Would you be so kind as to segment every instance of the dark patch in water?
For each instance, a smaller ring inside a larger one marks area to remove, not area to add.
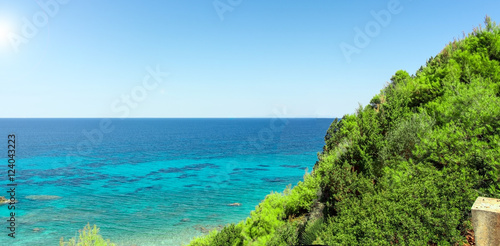
[[[154,186],[149,186],[136,189],[135,192],[136,193],[145,191],[154,190],[159,190],[163,187],[160,185],[152,185]]]
[[[290,168],[298,168],[302,166],[300,165],[280,165],[281,167]]]
[[[35,185],[41,185],[39,186],[47,185],[66,186],[82,186],[91,185],[91,182],[88,181],[88,177],[82,177],[78,178],[65,179],[51,180],[46,180],[32,183]]]
[[[77,178],[71,179],[67,182],[71,185],[74,186],[76,186],[91,185],[91,182],[88,182],[88,181],[87,177],[80,177],[82,178]]]
[[[190,184],[188,185],[184,185],[184,187],[188,187],[189,189],[189,187],[202,186],[198,184]]]
[[[111,177],[108,175],[97,173],[89,173],[85,178],[89,181],[103,180],[107,180]]]
[[[158,172],[161,173],[180,173],[184,172],[183,170],[179,168],[170,167],[167,169],[159,169]]]
[[[99,174],[92,174],[98,177],[103,180],[106,179],[107,179],[111,176],[110,175],[104,174],[97,173]]]
[[[210,168],[214,169],[219,168],[217,165],[209,163],[203,163],[199,164],[193,164],[184,166],[183,169],[188,170],[193,170],[197,171],[201,170],[205,168]]]
[[[143,176],[142,178],[149,178],[147,177],[157,175],[161,174],[157,171],[153,171]],[[140,176],[139,178],[141,178]]]
[[[190,177],[195,177],[198,175],[192,174],[184,174],[182,175],[177,177],[177,178],[182,179]]]
[[[86,166],[94,168],[99,168],[107,165],[105,164],[107,163],[101,163],[93,162],[95,163],[86,164]]]
[[[244,168],[244,170],[249,172],[260,171],[269,171],[269,169],[261,168]]]
[[[116,184],[123,184],[131,181],[129,179],[128,177],[119,175],[120,176],[114,176],[110,177],[108,181],[106,182],[111,185]]]
[[[44,170],[36,169],[28,169],[23,171],[23,178],[27,179],[31,179],[34,177],[40,177],[44,178],[60,176],[66,177],[77,176],[81,176],[83,172],[87,172],[84,170],[77,170],[76,168],[72,167],[62,167],[58,168]]]
[[[286,181],[280,178],[263,178],[261,179],[267,182],[283,182]]]
[[[257,166],[264,167],[271,167],[269,165],[265,165],[261,164]]]
[[[36,183],[32,180],[27,180],[23,181],[17,183],[19,184],[25,185],[29,184],[33,184]]]
[[[35,182],[34,184],[39,186],[48,185],[61,185],[63,182],[59,180],[45,180],[47,181],[43,181]]]

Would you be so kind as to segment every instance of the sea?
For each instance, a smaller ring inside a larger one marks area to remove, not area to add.
[[[118,245],[185,245],[194,237],[205,235],[209,231],[230,223],[236,223],[245,219],[270,192],[282,192],[288,184],[295,185],[302,180],[305,172],[311,171],[324,144],[324,136],[333,119],[315,118],[268,118],[179,119],[0,119],[0,165],[0,196],[17,200],[14,206],[0,205],[0,245],[58,245],[62,236],[66,242],[88,224],[100,228],[100,234]],[[15,149],[15,156],[8,157],[8,149]],[[14,226],[10,227],[13,218]]]

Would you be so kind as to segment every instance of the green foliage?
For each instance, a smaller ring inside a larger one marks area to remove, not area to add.
[[[377,191],[368,192],[358,199],[347,199],[340,202],[337,207],[346,209],[339,209],[340,213],[334,217],[330,217],[330,222],[328,227],[323,233],[325,241],[330,245],[343,245],[347,244],[366,245],[388,245],[392,244],[413,245],[424,245],[430,242],[445,244],[460,241],[460,231],[456,228],[462,224],[463,211],[470,211],[470,206],[475,198],[475,193],[465,179],[455,172],[447,171],[440,171],[423,163],[415,165],[409,161],[396,170],[389,169],[388,174],[378,182]]]
[[[384,147],[380,149],[379,155],[380,161],[386,166],[395,166],[402,161],[407,161],[412,158],[415,158],[413,151],[415,146],[419,144],[422,138],[426,138],[432,131],[434,123],[433,119],[424,112],[417,114],[413,114],[411,117],[398,119],[393,128],[386,136]]]
[[[393,85],[403,84],[403,85],[407,83],[407,82],[410,78],[410,76],[407,71],[402,70],[400,70],[396,72],[394,76],[391,77],[391,81]]]
[[[285,217],[296,216],[307,212],[313,202],[317,197],[317,192],[319,188],[319,184],[318,179],[306,173],[304,177],[304,182],[299,182],[292,190],[290,185],[285,189],[284,193],[285,197],[284,208]]]
[[[254,211],[252,211],[250,217],[245,221],[242,233],[245,240],[244,244],[254,243],[258,245],[264,245],[272,236],[276,229],[284,225],[285,213],[284,214],[285,199],[283,195],[279,193],[272,193],[266,197],[266,199],[258,205]]]
[[[60,239],[60,245],[63,246],[114,246],[115,244],[110,242],[110,239],[106,240],[100,235],[99,234],[99,229],[95,224],[92,229],[88,223],[83,229],[84,230],[79,230],[79,234],[77,238],[72,238],[67,242],[64,241],[64,237]]]
[[[306,245],[319,244],[320,242],[318,236],[320,232],[323,228],[323,220],[321,217],[320,219],[316,219],[308,222],[306,227],[305,227],[304,231],[301,236],[301,245]]]
[[[217,230],[213,230],[207,235],[203,236],[194,238],[190,243],[189,245],[194,246],[209,246],[213,245],[212,242],[216,239],[213,239],[219,235],[217,234],[219,234]],[[234,236],[238,236],[238,234],[237,234]]]
[[[298,237],[298,227],[296,223],[288,223],[276,229],[276,231],[273,236],[266,244],[266,246],[282,246],[297,245],[299,244]]]
[[[223,242],[236,242],[245,245],[285,245],[308,244],[351,245],[461,245],[470,226],[470,208],[477,196],[500,197],[500,29],[488,16],[485,21],[485,28],[477,28],[463,39],[451,42],[436,56],[431,58],[412,77],[405,71],[397,71],[389,84],[364,107],[359,107],[355,114],[347,115],[333,121],[325,136],[325,145],[311,174],[306,174],[303,182],[299,182],[293,189],[289,186],[283,193],[272,193],[261,203],[245,222],[240,222],[241,230],[232,229],[223,233],[235,235],[220,236]],[[215,232],[204,238],[210,243],[193,245],[210,245],[220,233]],[[318,212],[316,204],[325,204],[320,216],[312,215]]]
[[[241,230],[242,230],[241,226],[237,226],[233,224],[229,224],[231,225],[224,227],[220,233],[215,234],[214,239],[213,237],[212,245],[229,246],[231,246],[242,245]]]
[[[241,224],[236,225],[234,224],[230,224],[226,226],[219,232],[215,229],[209,233],[209,235],[202,237],[198,237],[191,241],[190,245],[197,246],[209,246],[213,245],[228,246],[234,246],[243,245],[243,240],[241,236],[242,227]]]

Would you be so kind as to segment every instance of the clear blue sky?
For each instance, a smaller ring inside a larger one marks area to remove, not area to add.
[[[359,103],[366,105],[398,69],[403,69],[412,74],[431,56],[436,55],[450,41],[482,23],[486,14],[500,23],[500,2],[491,0],[478,2],[466,1],[438,1],[400,0],[398,8],[388,6],[398,1],[336,1],[326,0],[310,1],[220,0],[218,14],[212,0],[198,1],[176,0],[137,1],[67,0],[58,2],[54,0],[0,0],[0,117],[272,117],[276,115],[291,117],[337,117],[354,112]],[[159,84],[153,79],[147,81],[148,90],[141,83],[148,74],[147,66],[156,71],[157,66],[169,75]],[[391,19],[375,25],[371,11],[389,13]],[[366,35],[366,26],[371,34],[369,42],[355,42],[357,27]],[[358,49],[347,58],[342,50],[344,44]],[[49,3],[44,13],[44,3]]]

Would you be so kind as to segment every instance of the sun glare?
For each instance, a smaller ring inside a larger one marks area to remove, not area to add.
[[[8,34],[12,31],[11,30],[9,23],[5,21],[0,21],[0,46],[3,48],[5,48],[6,44],[7,46],[9,42],[8,38]]]

